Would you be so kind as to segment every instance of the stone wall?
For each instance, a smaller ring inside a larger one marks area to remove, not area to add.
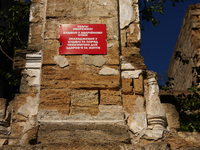
[[[14,65],[15,70],[22,74],[20,92],[9,105],[7,110],[11,115],[11,123],[8,129],[9,132],[8,139],[4,140],[4,145],[15,145],[64,143],[77,141],[85,143],[92,142],[100,144],[111,143],[135,143],[140,144],[140,139],[157,141],[163,138],[167,125],[164,107],[160,104],[159,91],[156,74],[147,70],[140,52],[140,45],[141,41],[138,4],[138,0],[81,0],[32,0],[30,17],[29,48],[25,51],[20,50],[16,51],[16,55]],[[58,52],[60,46],[58,30],[60,24],[105,24],[107,29],[107,47],[108,51],[106,55],[59,55]]]
[[[199,3],[195,5],[190,5],[188,8],[185,16],[183,22],[178,38],[174,52],[170,63],[168,71],[168,75],[169,77],[173,77],[174,79],[173,83],[174,83],[173,89],[177,91],[185,91],[192,86],[193,83],[196,84],[196,79],[195,75],[196,75],[200,74],[194,70],[194,74],[192,71],[193,67],[198,67],[199,65],[199,56],[198,57],[197,59],[193,59],[196,54],[199,55],[199,54],[200,48],[200,41],[199,43],[200,35],[200,5]],[[183,59],[185,60],[189,60],[189,63],[184,64],[178,57],[178,59],[174,59],[175,55],[178,51],[180,51]]]

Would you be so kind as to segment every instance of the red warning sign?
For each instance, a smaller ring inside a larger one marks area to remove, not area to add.
[[[107,50],[106,31],[106,25],[104,24],[61,24],[59,28],[60,41],[61,45],[59,48],[59,54],[107,54]]]

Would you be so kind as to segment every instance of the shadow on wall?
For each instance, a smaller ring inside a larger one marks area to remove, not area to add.
[[[3,83],[1,79],[0,80],[0,98],[4,97],[3,96]]]

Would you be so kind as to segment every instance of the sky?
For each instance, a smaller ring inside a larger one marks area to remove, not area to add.
[[[176,43],[181,27],[187,8],[190,4],[193,4],[200,3],[200,0],[188,0],[185,2],[181,3],[177,3],[175,7],[173,7],[170,1],[171,0],[166,0],[166,5],[164,11],[164,15],[160,15],[159,14],[158,19],[162,22],[155,27],[150,23],[144,25],[144,31],[142,31],[141,38],[142,39],[141,46],[141,54],[144,58],[144,61],[146,65],[148,70],[151,70],[158,73],[160,75],[168,70],[168,68]]]

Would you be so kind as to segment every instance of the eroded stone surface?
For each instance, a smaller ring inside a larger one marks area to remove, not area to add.
[[[121,11],[120,16],[120,28],[122,29],[128,25],[133,21],[133,6],[132,8],[133,1],[131,0],[120,0],[120,13]]]
[[[26,98],[27,102],[28,103],[26,103],[19,108],[18,110],[18,114],[20,114],[26,117],[32,116],[36,115],[38,110],[38,107],[39,103],[38,105],[39,98],[37,97],[28,97]]]
[[[115,69],[109,67],[105,67],[101,69],[99,73],[101,75],[107,76],[112,75],[118,75],[119,73],[119,71]]]
[[[129,79],[130,78],[139,78],[139,76],[142,72],[142,70],[137,70],[133,71],[122,71],[122,77],[125,78]]]
[[[87,55],[83,55],[82,57],[84,64],[89,65],[93,65],[99,67],[103,66],[106,62],[105,58],[102,56],[95,56]]]
[[[0,121],[3,120],[4,120],[5,116],[6,106],[7,100],[4,98],[0,98]]]
[[[126,62],[122,63],[121,69],[126,70],[134,70],[135,68],[131,63],[127,63]]]
[[[65,67],[69,65],[68,60],[63,56],[56,56],[55,55],[54,60],[61,68]]]
[[[178,132],[178,136],[179,136],[186,140],[187,141],[198,143],[200,142],[200,134],[197,132]]]
[[[71,93],[71,105],[74,106],[87,106],[98,105],[99,102],[98,97],[98,91],[96,90],[73,90]]]
[[[180,128],[179,119],[179,114],[176,110],[175,106],[171,104],[167,103],[163,103],[165,104],[162,104],[164,108],[166,111],[166,115],[168,126],[168,128],[170,129],[170,133],[173,129],[178,130]]]
[[[139,112],[141,113],[137,112],[139,113],[133,113],[133,114],[129,116],[128,121],[128,125],[130,129],[133,133],[138,133],[138,134],[142,131],[147,128],[147,123],[146,112]]]

